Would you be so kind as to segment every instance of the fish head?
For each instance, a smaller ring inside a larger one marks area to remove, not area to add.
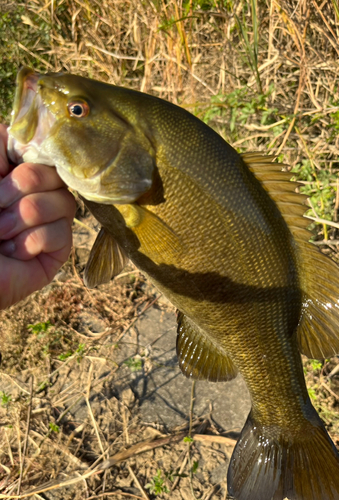
[[[107,204],[132,203],[150,190],[154,174],[155,154],[151,142],[137,124],[136,115],[138,111],[137,103],[124,103],[124,112],[119,105],[122,98],[117,87],[78,76],[64,73],[49,73],[41,75],[28,68],[21,68],[17,78],[17,87],[9,132],[8,150],[10,159],[15,163],[24,162],[42,163],[56,167],[60,176],[68,186],[74,189],[91,201]]]

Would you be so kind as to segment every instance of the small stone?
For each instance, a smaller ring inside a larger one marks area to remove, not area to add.
[[[135,399],[135,397],[133,391],[129,387],[125,389],[124,389],[121,394],[121,399],[124,404],[128,407],[129,407],[134,403]]]
[[[104,332],[107,327],[103,319],[100,318],[84,312],[85,313],[79,314],[79,318],[80,322],[78,329],[79,333],[88,333],[88,331],[92,333],[100,333]]]

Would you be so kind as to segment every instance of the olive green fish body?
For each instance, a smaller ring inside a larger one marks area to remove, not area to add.
[[[252,409],[233,454],[228,475],[229,491],[240,500],[339,500],[339,461],[338,454],[308,397],[299,351],[311,357],[328,357],[339,352],[338,326],[339,322],[339,275],[337,267],[308,243],[307,222],[301,217],[303,197],[294,193],[295,187],[271,160],[257,154],[240,155],[210,128],[181,108],[151,96],[70,75],[39,76],[27,69],[21,73],[10,132],[10,148],[13,160],[22,157],[26,160],[54,164],[65,182],[80,193],[88,207],[102,226],[86,267],[85,280],[90,287],[108,280],[121,271],[129,257],[178,308],[177,351],[181,370],[188,377],[215,381],[232,379],[240,371],[251,394]],[[40,107],[48,118],[37,120],[36,113]],[[49,121],[45,135],[40,132]]]

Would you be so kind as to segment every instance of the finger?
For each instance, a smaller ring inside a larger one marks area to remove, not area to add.
[[[42,253],[51,254],[52,258],[60,263],[67,260],[71,247],[72,241],[72,234],[71,227],[66,218],[63,218],[51,223],[27,229],[11,240],[3,241],[0,245],[0,253],[5,256],[24,261],[32,259]]]
[[[7,155],[7,143],[8,139],[7,128],[4,124],[0,124],[0,176],[3,177],[8,174],[9,168],[9,163]]]
[[[66,188],[62,188],[57,190],[49,192],[31,194],[24,197],[5,210],[0,215],[0,239],[8,239],[16,237],[20,233],[29,228],[53,222],[62,218],[66,218],[71,226],[75,214],[76,206],[73,195]]]
[[[39,164],[23,163],[18,166],[3,179],[0,183],[0,208],[6,208],[24,196],[33,193],[55,190],[65,185],[57,173],[54,167]]]
[[[36,236],[36,241],[42,238],[40,247],[48,249],[53,249],[53,252],[47,253],[41,253],[30,260],[25,261],[0,255],[0,266],[1,270],[0,277],[0,310],[8,307],[48,284],[53,278],[63,263],[67,260],[71,247],[72,238],[71,229],[67,221],[64,219],[54,224],[58,226],[53,229],[53,235],[48,234]],[[46,230],[49,234],[51,229],[41,228],[40,233]],[[14,240],[13,249],[18,242]]]

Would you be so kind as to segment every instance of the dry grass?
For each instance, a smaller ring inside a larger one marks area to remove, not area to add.
[[[0,37],[2,116],[9,112],[13,81],[17,67],[26,63],[44,71],[64,70],[148,92],[181,105],[206,121],[241,151],[260,150],[278,155],[290,164],[312,198],[314,216],[337,221],[339,201],[336,197],[339,118],[339,1],[296,0],[236,1],[116,0],[29,0],[23,4],[7,0],[0,2]],[[187,446],[140,424],[132,394],[125,393],[125,401],[112,397],[111,388],[125,368],[114,361],[115,347],[124,331],[133,325],[136,317],[155,297],[136,272],[94,292],[85,290],[75,272],[79,255],[88,252],[80,237],[76,252],[65,269],[65,276],[46,290],[0,314],[2,328],[1,349],[7,353],[1,374],[3,386],[12,399],[0,405],[0,498],[19,498],[18,491],[30,492],[37,486],[36,498],[153,498],[152,490],[144,488],[157,474],[157,470],[188,472]],[[334,373],[338,360],[319,366],[305,363],[308,381],[316,405],[335,440],[339,445],[338,390],[338,372]],[[227,442],[206,444],[200,441],[193,445],[192,460],[203,460],[215,469],[229,457],[231,449]],[[208,469],[193,477],[193,488],[198,498],[226,498],[224,482],[208,487]],[[165,487],[174,489],[170,494],[163,492],[163,496],[176,500],[193,498],[189,478],[165,479]],[[130,461],[98,473],[97,463],[132,446]],[[319,223],[317,240],[327,239],[327,251],[337,253],[337,228]],[[164,453],[162,447],[137,455],[132,445],[142,442],[146,448],[153,437],[169,440],[160,444],[166,447],[171,443],[171,453]],[[84,422],[75,422],[72,411],[77,404],[84,407]],[[48,323],[47,331],[33,332],[27,325]],[[91,332],[91,324],[86,314],[99,320],[99,333]],[[41,492],[48,481],[55,481],[50,491]],[[218,430],[209,427],[215,436]]]

